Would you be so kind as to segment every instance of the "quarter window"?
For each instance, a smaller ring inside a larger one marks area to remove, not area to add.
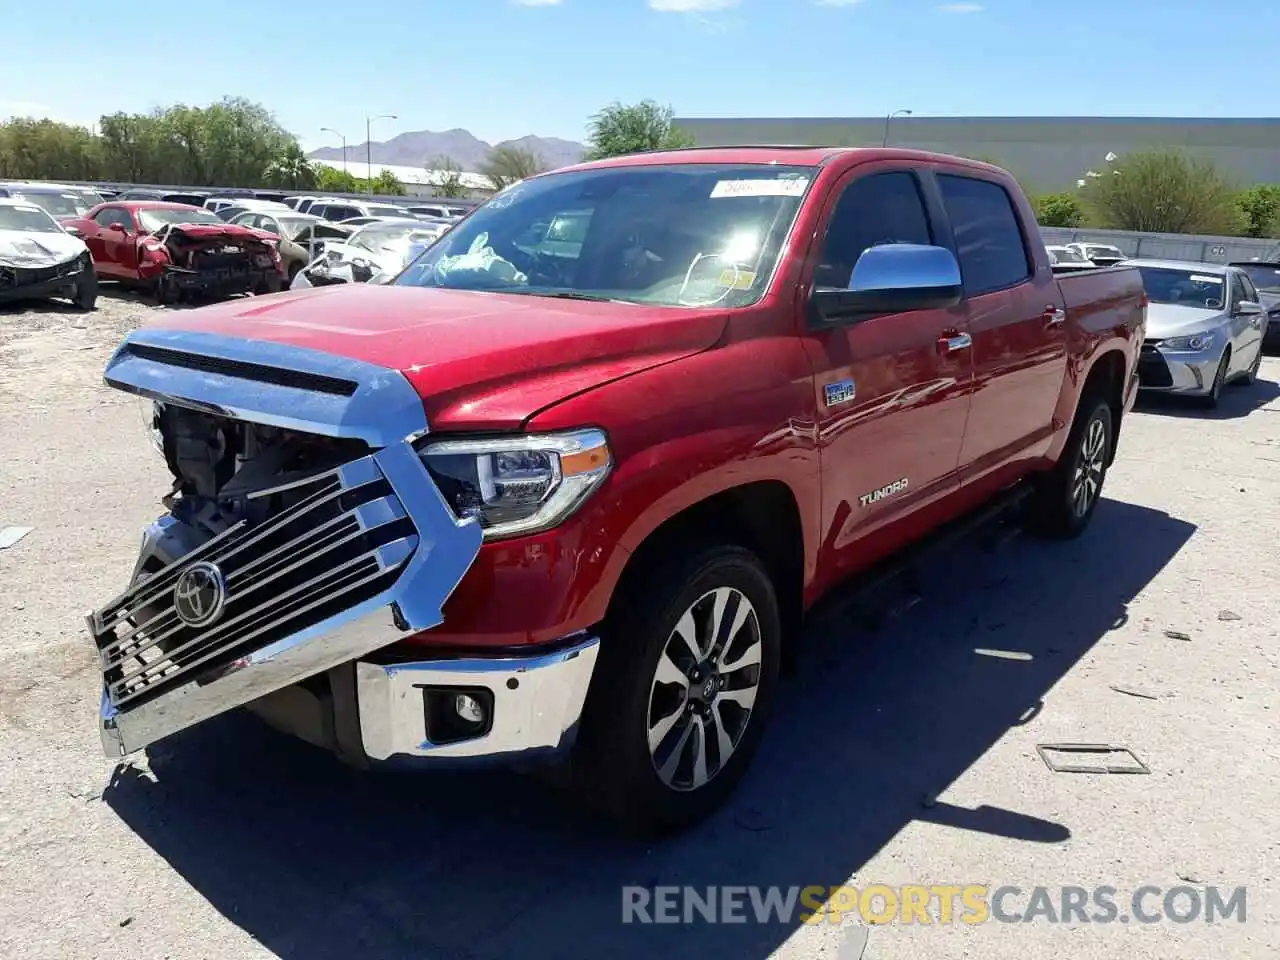
[[[1015,209],[1007,192],[998,184],[972,178],[950,175],[939,175],[938,180],[954,233],[957,254],[967,295],[975,296],[1012,287],[1030,278],[1031,266]]]
[[[896,243],[931,244],[933,240],[925,207],[914,175],[905,171],[871,175],[858,179],[845,188],[832,215],[824,243],[821,260],[815,270],[814,283],[818,289],[848,289],[855,263],[864,251],[873,246]]]

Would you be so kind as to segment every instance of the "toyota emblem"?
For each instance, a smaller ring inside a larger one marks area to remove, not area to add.
[[[201,561],[191,565],[177,579],[174,590],[174,608],[179,618],[189,626],[198,627],[209,625],[218,619],[222,612],[226,599],[226,583],[222,572],[216,564],[206,561]]]

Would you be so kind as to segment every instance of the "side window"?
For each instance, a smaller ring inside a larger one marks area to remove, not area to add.
[[[1247,293],[1240,273],[1233,273],[1231,277],[1231,302],[1233,308],[1241,302],[1250,299]]]
[[[988,181],[952,175],[939,175],[938,180],[953,228],[958,257],[967,294],[973,296],[1008,288],[1028,279],[1032,271],[1017,215],[1011,200],[1004,188]]]
[[[95,222],[104,228],[108,227],[113,223],[117,223],[131,232],[134,228],[131,219],[127,212],[119,208],[108,208],[98,212],[94,218]]]
[[[1259,294],[1251,278],[1246,274],[1240,274],[1244,288],[1246,299],[1253,302],[1260,302]]]
[[[905,171],[870,175],[856,180],[844,189],[831,216],[819,263],[815,269],[814,282],[817,288],[844,289],[848,287],[854,266],[864,250],[875,245],[894,243],[932,244],[933,240],[926,211],[915,176]]]
[[[312,215],[323,218],[325,217],[326,204],[312,204],[309,208],[308,212]]]

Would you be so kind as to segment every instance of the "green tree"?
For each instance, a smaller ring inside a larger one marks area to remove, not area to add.
[[[1041,226],[1054,227],[1078,227],[1084,224],[1084,210],[1078,197],[1073,193],[1057,193],[1042,195],[1032,198],[1038,222]]]
[[[404,196],[406,191],[403,185],[391,171],[384,168],[372,180],[370,192],[381,195],[392,196]]]
[[[1246,236],[1258,238],[1275,237],[1280,215],[1280,184],[1259,184],[1241,192],[1236,201],[1244,219],[1244,232]]]
[[[264,173],[264,179],[268,186],[283,189],[305,190],[315,188],[317,181],[317,172],[314,164],[309,161],[297,142],[287,145],[280,155],[269,163]]]
[[[514,183],[541,173],[546,169],[546,163],[540,156],[530,151],[509,145],[503,145],[491,150],[479,172],[488,179],[495,192],[504,189]]]
[[[646,100],[630,106],[614,102],[592,116],[588,124],[588,139],[586,159],[599,159],[647,151],[673,149],[692,146],[694,142],[692,136],[673,124],[673,111],[670,106],[664,107],[651,100]]]
[[[324,163],[317,163],[316,168],[316,189],[323,192],[340,193],[356,193],[367,192],[367,181],[356,177],[349,172],[328,165]]]
[[[455,199],[468,197],[470,192],[462,178],[462,167],[449,157],[443,156],[429,161],[426,168],[430,177],[430,181],[435,196]]]
[[[1081,192],[1085,207],[1100,227],[1136,231],[1231,235],[1241,228],[1243,219],[1233,186],[1211,162],[1198,160],[1177,151],[1151,150],[1128,154],[1090,178]]]

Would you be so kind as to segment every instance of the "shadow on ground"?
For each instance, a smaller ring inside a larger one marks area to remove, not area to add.
[[[708,823],[680,837],[649,845],[621,839],[536,780],[498,773],[414,775],[364,774],[348,770],[306,745],[275,734],[244,715],[227,716],[172,738],[150,752],[155,780],[123,767],[103,796],[121,818],[219,911],[285,960],[392,960],[428,956],[576,958],[601,954],[617,960],[658,956],[766,957],[793,932],[796,922],[685,927],[621,925],[623,884],[840,885],[914,819],[1034,844],[1068,840],[1071,827],[988,805],[970,809],[921,800],[941,792],[1011,728],[1054,706],[1046,693],[1105,634],[1125,621],[1127,605],[1184,545],[1195,528],[1159,512],[1106,499],[1089,532],[1073,543],[1053,544],[1017,539],[986,555],[966,544],[930,564],[925,601],[871,634],[829,626],[808,636],[809,654],[785,691],[753,770],[730,805]],[[974,655],[975,648],[1015,649],[1032,659],[1010,660]],[[1033,756],[1025,758],[1027,787],[1052,774]]]
[[[1280,384],[1267,379],[1260,378],[1252,384],[1233,383],[1224,387],[1218,407],[1207,409],[1199,405],[1197,398],[1163,394],[1140,394],[1136,408],[1138,412],[1167,416],[1207,420],[1224,420],[1242,418],[1263,407],[1280,396]]]

